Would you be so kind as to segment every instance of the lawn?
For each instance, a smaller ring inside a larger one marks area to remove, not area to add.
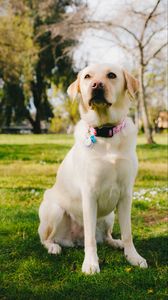
[[[37,232],[38,226],[38,209],[44,190],[54,184],[57,168],[74,141],[72,136],[56,135],[0,135],[0,195],[1,207],[0,211],[1,243],[1,284],[0,299],[56,299],[92,299],[137,300],[154,299],[159,300],[168,299],[168,295],[166,291],[167,249],[168,244],[166,239],[167,229],[166,221],[167,217],[166,209],[167,201],[167,158],[166,135],[155,136],[157,144],[151,146],[146,144],[143,136],[139,136],[137,149],[140,163],[138,176],[135,185],[133,198],[132,223],[134,241],[138,251],[148,260],[149,269],[141,269],[137,267],[130,266],[124,257],[122,251],[115,250],[106,245],[98,245],[98,253],[100,261],[101,273],[93,276],[86,276],[82,274],[81,267],[84,255],[82,248],[64,249],[61,255],[56,257],[48,254],[46,250],[41,246]],[[119,227],[117,220],[114,229],[114,236],[119,238]]]

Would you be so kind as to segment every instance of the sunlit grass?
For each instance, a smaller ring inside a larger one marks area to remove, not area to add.
[[[15,134],[11,135],[1,134],[0,137],[0,144],[14,145],[33,144],[53,144],[57,143],[58,144],[65,145],[65,141],[66,141],[66,145],[72,144],[73,140],[73,135],[54,134],[41,134],[43,135],[36,134],[38,135],[26,134],[21,135]]]
[[[157,144],[161,144],[166,145],[168,141],[168,138],[167,133],[163,133],[157,134],[159,133],[153,135],[154,139],[154,140]],[[140,134],[138,137],[138,144],[146,144],[146,138],[144,134]]]

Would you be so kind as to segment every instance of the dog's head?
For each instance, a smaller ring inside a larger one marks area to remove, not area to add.
[[[78,75],[76,81],[71,84],[68,89],[68,93],[71,98],[75,99],[79,94],[80,98],[81,114],[93,117],[93,112],[99,119],[99,124],[103,122],[101,115],[105,116],[106,114],[107,118],[106,119],[108,123],[114,122],[115,124],[118,120],[115,117],[115,111],[125,110],[127,106],[127,114],[129,106],[129,99],[133,99],[135,95],[138,90],[138,81],[131,75],[126,71],[119,67],[112,65],[102,64],[96,65],[91,65],[82,70]]]

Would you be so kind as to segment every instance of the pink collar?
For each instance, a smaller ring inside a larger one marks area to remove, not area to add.
[[[89,130],[90,134],[94,136],[101,137],[109,138],[120,132],[125,126],[126,125],[126,121],[124,119],[121,123],[116,126],[108,125],[107,126],[105,125],[98,127],[90,127]]]
[[[106,125],[99,127],[89,127],[88,132],[88,133],[84,142],[85,146],[89,147],[96,143],[97,141],[96,137],[100,137],[109,138],[113,137],[113,136],[121,131],[126,125],[126,121],[124,119],[121,123],[116,126],[104,126]]]

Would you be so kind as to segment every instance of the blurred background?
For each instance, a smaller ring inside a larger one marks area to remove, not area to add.
[[[75,125],[79,118],[77,101],[73,103],[68,98],[66,92],[68,86],[75,78],[78,71],[89,63],[116,62],[134,74],[140,81],[140,90],[136,101],[133,105],[130,113],[140,132],[145,132],[146,143],[154,143],[154,132],[164,132],[168,126],[166,75],[167,45],[167,0],[159,0],[137,1],[131,0],[106,0],[100,1],[96,0],[80,1],[71,0],[67,1],[47,0],[0,0],[0,133],[72,133]]]

